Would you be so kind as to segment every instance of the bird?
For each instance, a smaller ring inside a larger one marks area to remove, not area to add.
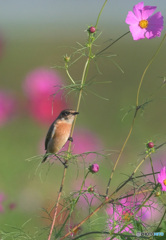
[[[59,115],[51,125],[47,133],[45,140],[45,148],[46,152],[42,161],[42,163],[46,161],[49,153],[55,154],[59,152],[68,140],[73,141],[72,137],[70,137],[70,135],[72,124],[76,115],[80,113],[71,109],[64,109]]]

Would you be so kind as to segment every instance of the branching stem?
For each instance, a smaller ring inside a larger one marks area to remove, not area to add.
[[[145,69],[142,75],[138,88],[137,92],[135,113],[133,119],[129,132],[121,149],[119,154],[112,171],[109,179],[106,191],[106,195],[108,195],[109,189],[111,182],[112,179],[116,168],[123,152],[131,135],[134,125],[138,110],[140,109],[142,105],[139,105],[139,100],[140,90],[146,73],[148,69],[152,63],[159,52],[163,44],[166,37],[166,34],[165,34],[160,44],[155,53],[152,57]]]
[[[105,206],[106,203],[110,203],[109,202],[116,193],[120,191],[119,190],[123,188],[132,178],[139,168],[149,156],[149,154],[147,154],[138,165],[133,172],[129,178],[120,186],[109,196],[107,200],[103,201],[98,207],[85,218],[77,225],[61,238],[59,239],[61,240],[65,239],[67,237],[73,232],[74,232],[82,225],[90,218],[95,214],[104,206]]]
[[[63,188],[65,180],[67,170],[66,165],[67,167],[68,158],[70,154],[71,150],[71,142],[69,142],[68,151],[67,149],[68,154],[67,155],[67,159],[65,163],[64,168],[63,175],[61,183],[60,188],[57,199],[56,204],[54,210],[54,214],[51,226],[50,232],[48,238],[48,240],[51,240],[51,238],[55,223],[57,216],[57,212],[60,201]],[[76,111],[79,111],[81,100],[83,89],[84,82],[86,81],[88,71],[91,58],[91,54],[92,44],[90,44],[89,47],[89,55],[87,60],[85,64],[82,76],[81,84],[79,94],[77,105]],[[76,116],[73,123],[71,131],[71,133],[70,137],[74,136],[73,135],[75,125],[77,117],[78,116]],[[69,77],[70,79],[72,78],[70,77]]]

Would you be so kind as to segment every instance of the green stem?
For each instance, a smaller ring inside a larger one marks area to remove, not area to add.
[[[157,184],[156,181],[154,170],[153,165],[152,159],[150,154],[149,157],[151,165],[153,176],[155,184],[156,185]]]
[[[69,157],[70,159],[71,146],[71,142],[69,142],[69,145],[67,151],[67,158],[65,164],[66,162],[64,169],[62,180],[60,188],[58,195],[57,201],[55,206],[55,210],[51,227],[50,232],[48,238],[48,240],[52,239],[51,238],[54,226],[57,215],[57,212],[59,204],[61,197],[62,191],[64,184],[66,176],[67,170],[67,164]],[[82,76],[81,84],[80,89],[77,105],[76,111],[79,111],[80,104],[82,95],[83,87],[85,81],[87,77],[87,71],[89,68],[90,59],[91,55],[91,51],[92,45],[90,45],[89,50],[89,56],[85,64]],[[73,123],[71,131],[71,135],[70,136],[72,137],[74,130],[75,125],[77,117],[78,116],[76,116]]]
[[[105,6],[108,0],[105,0],[105,1],[101,9],[97,18],[96,25],[95,23],[95,28],[97,28],[100,17]]]
[[[74,85],[75,83],[75,82],[71,76],[68,70],[68,68],[66,68],[66,72],[69,78],[72,82]]]
[[[136,215],[145,204],[151,197],[155,191],[158,186],[157,184],[156,186],[149,195],[146,199],[141,205],[134,213],[134,216],[136,216]],[[130,221],[126,223],[125,223],[121,229],[118,231],[121,232],[132,222]],[[111,240],[113,239],[112,237]]]
[[[89,58],[88,58],[85,64],[84,68],[81,82],[79,95],[77,104],[76,111],[79,112],[80,105],[83,91],[83,87],[85,80],[85,76],[87,68],[87,67],[89,64]],[[70,133],[71,138],[73,136],[74,128],[76,123],[77,115],[76,116],[73,123],[71,130],[71,135]],[[69,142],[68,151],[69,153],[71,149],[71,142]]]
[[[162,223],[162,222],[165,218],[166,213],[166,209],[165,209],[164,213],[156,229],[158,231],[159,228]]]
[[[110,195],[109,195],[108,199],[104,201],[92,212],[86,217],[78,224],[75,227],[62,237],[59,239],[61,240],[65,239],[67,237],[73,232],[77,229],[82,225],[95,214],[110,201],[115,194],[121,190],[119,189],[122,189],[132,178],[134,174],[135,176],[135,174],[139,168],[143,163],[149,155],[146,155],[138,165],[133,172],[129,178],[120,186]]]
[[[100,55],[102,53],[112,46],[114,43],[118,42],[118,41],[129,33],[131,32],[129,31],[125,33],[118,38],[106,47],[97,53],[96,56]]]
[[[85,64],[83,72],[80,86],[80,90],[77,104],[76,110],[78,113],[80,106],[81,100],[83,91],[83,87],[85,82],[86,81],[88,72],[91,59],[92,49],[92,44],[93,43],[89,44],[89,52],[88,57]],[[70,134],[71,138],[73,135],[74,129],[76,122],[77,118],[77,114],[76,116],[73,123],[71,131],[71,136]],[[68,152],[70,152],[71,148],[71,142],[69,142]],[[89,40],[90,42],[90,37]]]
[[[148,69],[154,60],[162,46],[164,41],[166,37],[166,34],[165,34],[157,50],[146,67],[141,78],[139,86],[137,91],[136,104],[136,108],[133,120],[131,126],[131,127],[123,145],[121,149],[119,154],[112,171],[111,174],[110,178],[109,179],[106,191],[106,195],[108,195],[110,184],[117,166],[123,152],[131,135],[134,125],[137,113],[140,108],[140,105],[139,107],[138,102],[140,91],[141,86],[145,75]]]
[[[72,206],[70,212],[66,218],[62,226],[56,236],[57,237],[59,237],[62,231],[68,220],[71,216],[72,212],[73,212],[76,205],[81,195],[83,186],[84,186],[85,182],[86,179],[89,173],[89,170],[85,176],[80,189],[79,193]]]
[[[79,238],[84,237],[88,235],[100,234],[101,235],[105,234],[110,235],[110,232],[104,231],[92,231],[94,232],[89,232],[82,234],[78,236],[73,239],[74,240],[81,239]],[[117,234],[119,233],[115,233],[113,234],[115,238],[115,236],[120,236],[130,238],[128,237],[136,239],[136,235],[131,235],[131,236],[127,234],[123,233]],[[139,239],[149,239],[149,237],[141,236],[143,237],[139,237]]]
[[[134,214],[135,216],[139,211],[151,197],[152,196],[159,185],[158,183],[155,187],[146,199],[136,211]]]
[[[117,166],[122,154],[127,143],[131,135],[134,125],[136,117],[137,110],[136,108],[136,112],[135,112],[133,120],[128,134],[122,147],[119,154],[117,159],[115,163],[109,179],[106,190],[106,196],[108,195],[109,191],[110,184],[112,179]]]
[[[76,111],[79,111],[82,95],[83,91],[83,87],[85,82],[86,81],[88,72],[91,59],[93,40],[92,43],[89,35],[89,41],[88,39],[89,45],[89,51],[88,58],[85,64],[82,76],[81,82],[79,95],[77,105]],[[60,189],[58,195],[57,201],[55,206],[55,210],[51,227],[50,232],[48,238],[48,240],[52,239],[51,238],[54,226],[57,215],[57,211],[61,197],[62,191],[64,185],[67,169],[67,164],[66,164],[65,164],[62,180],[60,187]],[[101,14],[108,0],[106,0],[104,3],[102,8],[98,16],[97,21],[95,27],[97,27],[100,17]],[[76,116],[73,123],[71,130],[71,132],[70,136],[72,137],[73,135],[74,129],[76,122],[77,116]],[[71,150],[71,142],[69,142],[69,144],[67,152],[68,152],[67,157],[66,163],[69,161],[68,160]],[[67,68],[66,67],[66,72],[70,80],[75,84],[74,80],[72,78],[69,73]]]
[[[85,183],[85,181],[89,173],[89,170],[85,176],[80,189],[78,197],[77,197],[75,205],[76,205],[76,204],[78,201],[81,195],[82,190]]]
[[[153,62],[160,50],[163,44],[166,37],[166,34],[165,34],[159,46],[149,62],[144,71],[141,78],[138,89],[137,94],[136,102],[136,106],[139,106],[139,96],[141,87],[146,73],[148,69]]]

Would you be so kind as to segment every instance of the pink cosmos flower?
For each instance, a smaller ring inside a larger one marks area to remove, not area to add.
[[[59,114],[63,109],[68,108],[66,103],[62,97],[62,93],[61,91],[56,94],[56,96],[53,96],[60,88],[63,84],[62,80],[60,78],[55,71],[48,69],[43,68],[39,68],[29,73],[25,79],[23,86],[24,91],[28,98],[28,107],[31,113],[39,122],[49,124],[47,123],[52,123]]]
[[[16,111],[16,101],[13,96],[9,92],[0,90],[0,126],[4,125],[5,123],[13,117]]]
[[[137,40],[145,38],[151,39],[156,37],[160,37],[161,33],[161,32],[163,29],[163,23],[164,25],[163,17],[160,12],[155,13],[152,17],[151,15],[153,14],[157,7],[155,6],[144,6],[144,2],[140,2],[133,7],[133,12],[131,11],[129,11],[125,22],[130,25],[129,28],[134,40]]]
[[[122,205],[116,205],[113,207],[111,203],[110,205],[107,209],[107,214],[111,217],[108,220],[108,226],[109,230],[113,230],[114,228],[114,233],[120,233],[127,232],[132,233],[133,226],[130,222],[127,226],[127,223],[131,221],[133,217],[134,214],[132,210],[128,208],[124,208],[126,207]],[[124,226],[122,225],[126,225],[126,227],[122,230],[120,229]],[[106,238],[106,240],[110,239],[110,237],[108,238]],[[117,240],[117,238],[113,238],[116,240]]]
[[[161,213],[160,213],[158,204],[154,201],[157,199],[150,199],[146,202],[145,206],[140,209],[134,217],[134,213],[138,210],[142,203],[146,198],[146,196],[142,195],[143,196],[138,195],[140,196],[135,196],[127,198],[125,198],[119,201],[119,205],[115,205],[114,209],[112,204],[108,205],[110,206],[106,209],[107,214],[111,217],[108,221],[108,226],[110,230],[113,229],[114,225],[116,226],[115,229],[115,233],[119,232],[119,231],[123,225],[123,224],[128,222],[133,218],[134,218],[138,221],[142,221],[142,224],[146,223],[151,223],[154,221],[158,221],[161,216]],[[130,222],[122,232],[126,231],[130,233],[132,232],[133,225]]]
[[[144,206],[139,210],[138,214],[137,214],[142,221],[146,223],[151,223],[159,220],[161,216],[161,208],[158,203],[156,198],[151,198],[146,202],[145,206]],[[140,205],[141,207],[142,202],[145,200],[145,196],[141,195],[143,196],[139,196],[137,197],[139,198],[135,199],[135,204],[137,209]]]
[[[161,185],[162,187],[162,191],[166,191],[166,167],[163,167],[160,172],[160,174],[158,174],[158,178],[157,180]]]

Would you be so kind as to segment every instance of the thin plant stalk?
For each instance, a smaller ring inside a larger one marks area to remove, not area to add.
[[[150,194],[149,195],[140,206],[134,213],[134,216],[136,216],[136,215],[140,210],[146,203],[151,197],[154,193],[156,189],[158,186],[156,185],[157,186],[153,189],[152,190]],[[123,227],[118,231],[121,232],[126,228],[124,227],[126,227],[131,223],[129,222],[123,225]],[[112,238],[109,240],[113,240],[113,236]]]
[[[129,139],[133,129],[136,117],[136,113],[133,119],[131,127],[126,139],[121,149],[117,159],[114,166],[109,179],[106,191],[106,195],[108,195],[110,184],[113,177],[113,175],[120,159],[124,149],[128,141],[128,139]]]
[[[73,211],[81,195],[83,187],[85,183],[85,181],[89,173],[89,170],[85,176],[80,189],[79,192],[78,196],[76,197],[78,198],[76,198],[71,210],[70,211],[70,212],[66,218],[61,228],[57,234],[59,236],[61,232],[63,229],[63,228],[68,220],[70,218]]]
[[[163,44],[166,37],[166,34],[165,34],[159,46],[149,62],[145,69],[143,73],[138,87],[136,99],[136,105],[134,117],[132,122],[131,127],[123,145],[121,149],[119,154],[112,171],[109,179],[106,191],[106,195],[108,195],[109,189],[111,182],[112,179],[117,166],[123,152],[131,135],[132,131],[134,126],[135,120],[137,113],[141,106],[139,106],[139,100],[140,90],[146,73],[150,66],[153,62],[160,50]]]
[[[158,225],[156,230],[158,230],[162,222],[165,218],[166,212],[166,208],[164,212],[164,213]]]
[[[92,43],[90,44],[89,44],[89,52],[88,58],[85,64],[83,72],[82,77],[79,94],[76,111],[79,111],[82,95],[83,90],[83,86],[87,78],[87,76],[91,59],[92,49],[92,45],[94,43]],[[60,187],[59,193],[58,194],[57,201],[55,206],[55,210],[52,223],[50,230],[49,237],[48,235],[48,240],[51,240],[51,238],[55,223],[57,215],[57,212],[59,204],[61,197],[62,192],[65,180],[67,169],[67,164],[66,166],[68,160],[66,160],[66,164],[65,163],[63,174],[62,181]],[[100,12],[99,13],[96,24],[97,27],[99,20],[99,19],[104,8],[107,2],[107,0],[106,0]],[[77,116],[76,116],[73,123],[71,131],[71,138],[73,135],[74,129],[76,122]],[[68,154],[68,156],[71,150],[71,142],[69,142],[68,151],[67,149]],[[70,79],[72,79],[68,72],[67,73]],[[89,42],[90,43],[90,36],[89,38]]]
[[[95,28],[97,28],[99,21],[101,15],[106,4],[108,0],[105,0],[105,1],[98,15],[97,20],[95,26]]]
[[[64,167],[63,175],[61,183],[60,188],[57,199],[56,204],[54,210],[55,211],[54,214],[50,230],[48,238],[48,240],[51,240],[51,238],[54,227],[57,215],[57,211],[59,206],[59,203],[61,198],[62,190],[64,185],[65,179],[67,169],[68,168]]]
[[[96,56],[100,55],[102,53],[112,46],[114,44],[119,41],[119,40],[125,36],[129,33],[131,32],[129,31],[125,33],[118,38],[106,47],[97,53]]]
[[[104,206],[105,206],[106,203],[110,203],[109,202],[116,193],[121,189],[132,179],[133,175],[135,175],[135,174],[139,168],[149,156],[149,154],[147,154],[137,166],[129,178],[120,186],[110,195],[109,194],[108,199],[104,200],[94,211],[85,218],[78,224],[66,234],[61,238],[59,239],[61,240],[65,239],[67,237],[73,232],[74,232],[89,219],[94,215]]]
[[[51,240],[51,238],[54,227],[57,215],[57,212],[59,204],[61,197],[62,192],[65,180],[67,169],[66,165],[68,160],[67,159],[64,167],[64,168],[62,180],[60,187],[59,193],[58,194],[57,201],[55,206],[55,210],[52,223],[50,231],[48,238],[48,240]],[[76,111],[80,111],[79,110],[82,94],[82,87],[85,80],[85,74],[87,67],[88,63],[88,59],[85,64],[85,65],[82,78],[80,91],[79,94],[77,106]],[[76,122],[76,116],[72,126],[71,133],[71,138],[72,136],[74,131],[74,127]],[[71,150],[71,142],[69,142],[68,151],[67,149],[68,155],[68,157]]]
[[[149,156],[150,161],[153,175],[154,181],[156,186],[156,180],[154,171],[153,164],[151,156]]]
[[[149,62],[144,71],[141,78],[137,93],[136,102],[136,106],[139,106],[139,102],[138,104],[139,100],[140,91],[144,78],[146,73],[148,69],[153,62],[160,50],[165,40],[166,36],[166,34],[165,34],[159,46]]]

